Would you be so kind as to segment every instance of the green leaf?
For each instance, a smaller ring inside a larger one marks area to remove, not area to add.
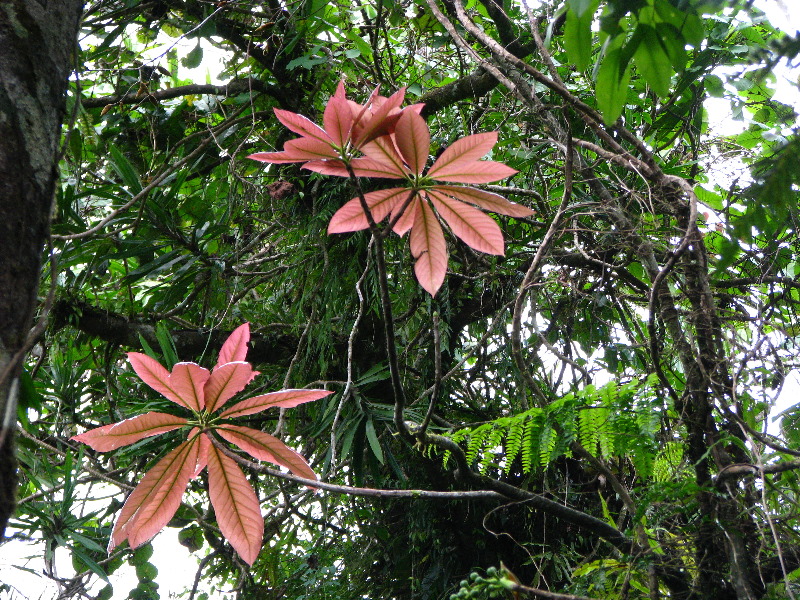
[[[602,61],[597,75],[596,88],[597,105],[606,125],[612,125],[621,114],[627,100],[630,80],[630,68],[628,61],[624,59],[622,48],[616,48],[609,51]]]
[[[575,63],[577,70],[585,70],[590,63],[592,50],[592,12],[585,13],[583,17],[579,17],[574,11],[568,9],[564,33],[564,43],[568,57]]]
[[[109,148],[110,159],[109,163],[112,168],[120,178],[125,186],[129,189],[129,194],[134,195],[142,190],[140,177],[133,165],[116,146],[112,145]]]
[[[573,12],[578,19],[583,18],[587,13],[591,15],[596,9],[598,4],[597,0],[568,0],[568,4],[570,12]]]
[[[669,95],[671,78],[673,73],[672,61],[660,41],[655,29],[647,25],[640,24],[633,37],[640,36],[640,42],[637,47],[633,59],[637,67],[653,90],[659,97],[663,98]]]
[[[382,449],[378,438],[375,431],[373,420],[369,417],[366,422],[366,435],[371,449],[378,461],[382,464],[384,464],[384,458]]]
[[[170,332],[164,322],[159,322],[156,327],[156,335],[164,358],[164,362],[167,369],[172,369],[173,366],[180,361],[175,344]]]
[[[185,67],[191,69],[199,67],[202,61],[203,55],[203,50],[198,39],[197,45],[187,54],[185,58],[181,59],[181,64]]]
[[[84,552],[78,548],[73,547],[72,550],[73,557],[78,559],[95,574],[108,584],[109,583],[108,576],[101,566]]]

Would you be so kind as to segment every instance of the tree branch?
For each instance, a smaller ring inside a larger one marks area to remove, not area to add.
[[[229,97],[244,93],[253,92],[266,93],[276,98],[280,96],[275,87],[255,78],[246,78],[232,81],[226,84],[219,85],[205,84],[194,84],[157,90],[149,93],[141,94],[135,92],[118,95],[94,97],[81,99],[81,105],[85,108],[96,108],[110,105],[139,104],[146,102],[156,103],[161,101],[189,95],[209,95]]]

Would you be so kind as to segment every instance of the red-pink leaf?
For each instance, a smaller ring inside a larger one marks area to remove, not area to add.
[[[144,354],[133,352],[128,352],[128,359],[137,375],[149,386],[156,391],[160,393],[168,399],[185,408],[191,408],[175,389],[174,391],[170,378],[170,373],[157,361]]]
[[[346,93],[345,89],[344,82],[343,80],[340,80],[338,84],[334,94],[333,97],[341,98],[342,99],[346,99]]]
[[[497,141],[498,132],[488,132],[468,136],[457,140],[446,149],[434,163],[428,173],[429,176],[438,179],[440,172],[447,173],[454,166],[460,173],[463,165],[469,165],[476,162],[491,150]]]
[[[443,192],[460,200],[474,204],[486,210],[514,217],[526,217],[535,214],[533,210],[522,205],[509,201],[505,198],[499,195],[470,187],[458,186],[436,186],[436,191]]]
[[[427,124],[421,116],[412,111],[404,111],[396,125],[395,134],[395,141],[400,152],[408,165],[415,174],[421,174],[427,162],[430,149],[430,134]]]
[[[440,169],[434,177],[438,180],[442,181],[462,183],[488,183],[509,177],[517,173],[517,171],[502,163],[491,161],[477,161],[467,163],[457,162],[446,168]]]
[[[393,230],[397,235],[402,236],[413,227],[413,226],[418,204],[424,201],[417,196],[415,199],[411,201],[394,225]],[[402,204],[398,204],[392,212],[390,219],[392,222],[396,217],[398,211],[402,208]]]
[[[495,221],[490,217],[476,208],[442,194],[437,193],[436,189],[429,189],[428,194],[439,214],[447,223],[455,235],[461,239],[468,245],[481,252],[498,255],[504,255],[504,241],[501,230]]]
[[[415,214],[414,224],[410,236],[410,246],[412,254],[416,259],[415,268],[415,273],[420,284],[424,289],[434,296],[443,283],[447,268],[447,251],[443,231],[430,205],[424,201],[420,201]]]
[[[349,177],[349,173],[343,162],[339,160],[321,160],[306,162],[302,167],[302,168],[326,175],[345,177]]]
[[[207,466],[209,450],[211,446],[211,441],[207,433],[200,433],[198,440],[199,447],[196,467],[191,478],[194,479],[199,476],[203,469]],[[199,431],[198,429],[194,429],[193,432]]]
[[[169,379],[169,384],[171,388],[183,401],[191,410],[198,412],[202,410],[205,406],[204,393],[204,386],[210,376],[210,372],[206,369],[192,362],[182,362],[175,365]]]
[[[334,96],[329,99],[323,115],[323,122],[325,130],[332,140],[335,146],[342,148],[349,139],[353,121],[353,116],[346,100]]]
[[[369,224],[359,198],[354,198],[341,207],[332,217],[328,227],[328,234],[351,232],[368,228]],[[367,193],[364,197],[369,207],[374,221],[379,222],[385,218],[394,208],[398,204],[403,202],[410,192],[405,188],[391,188]]]
[[[264,525],[259,503],[254,491],[237,464],[212,445],[208,457],[209,495],[216,514],[217,522],[221,532],[244,561],[251,565],[255,562],[262,545]]]
[[[322,390],[289,389],[250,398],[237,403],[220,413],[220,417],[229,418],[242,416],[257,413],[272,407],[277,407],[290,408],[306,402],[313,401],[329,395],[334,392]]]
[[[387,174],[383,177],[401,178],[405,178],[409,172],[402,158],[395,148],[390,137],[384,136],[364,145],[361,149],[367,159],[357,159],[361,164],[370,159],[381,166],[378,168]],[[355,167],[356,162],[355,159],[353,162]],[[359,167],[363,168],[360,163]]]
[[[260,153],[255,153],[247,156],[247,158],[258,161],[277,164],[281,164],[297,162],[307,159],[298,158],[286,152],[262,152]]]
[[[96,451],[104,452],[116,449],[131,444],[144,438],[180,428],[188,423],[185,418],[158,412],[149,412],[144,414],[112,424],[99,427],[72,437],[71,439],[87,444]]]
[[[288,469],[295,475],[308,479],[316,480],[317,476],[302,456],[298,453],[273,436],[261,431],[245,427],[227,425],[215,430],[218,434],[229,442],[237,446],[259,460],[268,461]]]
[[[249,323],[245,323],[233,331],[225,341],[220,351],[217,363],[215,368],[230,362],[238,362],[245,361],[248,349],[248,343],[250,339],[250,334]]]
[[[358,147],[392,131],[401,115],[399,108],[404,99],[405,87],[388,98],[375,97],[375,91],[369,100],[373,103],[370,117],[363,117],[357,129],[358,133],[353,135],[354,146]]]
[[[207,412],[213,412],[222,406],[233,396],[244,389],[247,385],[258,373],[254,371],[249,362],[229,362],[214,369],[204,388],[206,407]]]
[[[294,132],[306,137],[314,138],[326,143],[331,143],[331,138],[324,130],[304,116],[281,109],[275,108],[274,112],[279,121],[289,129]]]
[[[338,155],[331,145],[312,138],[298,138],[287,141],[284,145],[284,153],[296,161],[318,160],[322,159],[337,158]]]
[[[138,485],[129,496],[118,517],[113,531],[109,549],[113,549],[127,538],[131,547],[135,547],[151,539],[172,517],[180,505],[182,495],[196,467],[199,445],[196,437],[180,445],[169,453],[147,472]]]

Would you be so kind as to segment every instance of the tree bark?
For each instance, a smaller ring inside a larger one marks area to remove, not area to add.
[[[77,35],[83,2],[79,0],[5,0],[0,7],[0,150],[0,417],[0,537],[13,510],[16,484],[16,465],[13,452],[13,432],[16,421],[16,397],[22,362],[20,355],[32,325],[39,285],[42,250],[49,233],[49,221],[56,182],[60,129],[65,110],[65,92],[75,53]]]

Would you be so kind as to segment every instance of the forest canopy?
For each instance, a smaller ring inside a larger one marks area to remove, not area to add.
[[[43,249],[36,337],[19,376],[16,445],[18,473],[17,507],[5,534],[40,555],[41,575],[55,586],[57,598],[163,598],[151,549],[163,527],[177,531],[182,553],[196,557],[196,572],[182,573],[185,599],[409,599],[488,598],[739,600],[794,598],[800,591],[800,403],[774,407],[798,366],[800,140],[795,107],[775,97],[798,58],[800,36],[783,33],[752,2],[732,0],[398,0],[320,1],[100,0],[85,5],[67,91],[49,240]],[[135,568],[136,586],[118,585],[114,573]],[[24,594],[0,581],[0,591]],[[53,560],[66,551],[70,566]]]

